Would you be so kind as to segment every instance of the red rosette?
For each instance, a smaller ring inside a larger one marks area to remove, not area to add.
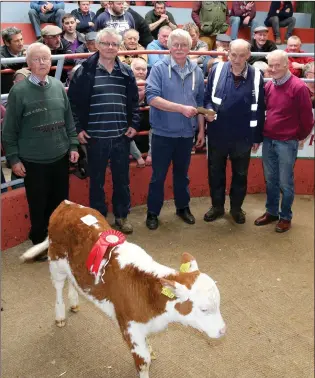
[[[87,267],[90,272],[97,274],[102,260],[103,260],[104,256],[108,249],[116,246],[122,244],[126,240],[124,234],[118,231],[113,229],[109,229],[101,233],[100,237],[94,245],[87,259],[86,264]]]

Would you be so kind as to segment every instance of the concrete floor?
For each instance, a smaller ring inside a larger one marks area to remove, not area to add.
[[[221,310],[228,327],[227,335],[220,340],[211,340],[189,328],[178,325],[171,325],[168,330],[151,337],[150,341],[157,356],[151,367],[151,378],[263,378],[313,378],[314,361],[313,357],[314,331],[314,197],[297,196],[294,205],[294,221],[292,230],[285,234],[274,233],[274,224],[259,228],[252,223],[264,210],[265,195],[251,195],[246,198],[244,209],[247,213],[247,224],[235,225],[228,216],[211,224],[204,223],[202,219],[210,200],[202,198],[192,200],[191,208],[197,219],[196,225],[188,226],[175,216],[172,200],[165,204],[161,216],[162,225],[157,231],[149,232],[144,225],[146,207],[133,208],[130,218],[135,226],[135,233],[128,239],[142,246],[159,262],[179,269],[181,252],[187,251],[196,256],[200,269],[218,281],[221,297]],[[47,263],[20,264],[17,257],[31,244],[27,242],[2,254],[2,304],[5,310],[1,313],[2,327],[2,378],[51,378],[55,377],[74,378],[94,378],[103,377],[131,378],[136,376],[132,358],[119,333],[111,321],[91,304],[82,300],[79,314],[69,314],[66,328],[58,329],[54,324],[54,292],[50,280]]]

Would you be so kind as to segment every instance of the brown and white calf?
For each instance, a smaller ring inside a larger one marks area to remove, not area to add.
[[[126,241],[113,249],[107,267],[101,264],[98,274],[93,274],[85,267],[89,253],[103,231],[111,228],[103,216],[95,210],[64,200],[51,216],[49,227],[49,240],[31,248],[20,257],[24,261],[34,257],[49,247],[48,255],[52,280],[56,290],[56,325],[65,326],[66,311],[63,296],[63,288],[67,278],[69,282],[69,298],[71,311],[78,311],[78,292],[91,301],[117,323],[125,340],[130,348],[137,369],[141,378],[148,378],[151,356],[146,339],[148,335],[165,329],[170,322],[178,322],[204,332],[211,338],[218,338],[224,335],[226,327],[220,312],[220,294],[215,282],[207,275],[199,271],[196,260],[190,254],[184,253],[182,259],[186,272],[179,272],[156,262],[140,247]]]

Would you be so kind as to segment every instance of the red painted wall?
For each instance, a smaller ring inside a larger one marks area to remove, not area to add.
[[[4,250],[15,246],[27,240],[30,224],[29,219],[28,208],[24,188],[13,190],[1,195],[1,249]],[[207,175],[207,161],[204,154],[192,155],[192,160],[189,173],[190,179],[190,189],[192,197],[209,196],[208,180]],[[131,163],[130,172],[130,182],[132,202],[132,207],[146,203],[149,182],[151,177],[151,167],[136,168],[135,163]],[[297,194],[305,194],[314,195],[314,159],[298,159],[295,168],[295,188]],[[251,159],[248,180],[248,193],[260,193],[265,192],[265,187],[261,159]],[[84,205],[88,205],[88,180],[81,180],[71,174],[70,183],[70,200]],[[172,186],[172,176],[169,171],[165,185],[165,200],[173,199]],[[111,175],[109,171],[106,180],[105,190],[107,199],[111,199],[112,192]],[[229,190],[231,173],[230,165],[228,165],[227,174],[228,186],[227,191]]]

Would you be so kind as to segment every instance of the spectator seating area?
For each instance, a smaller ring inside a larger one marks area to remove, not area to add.
[[[10,26],[16,26],[22,30],[25,44],[27,45],[35,41],[35,35],[28,17],[29,2],[12,2],[4,1],[1,5],[1,18],[2,22],[1,27],[3,29]],[[294,30],[294,34],[300,37],[303,42],[303,49],[307,52],[314,52],[314,29],[310,28],[311,22],[311,15],[303,13],[294,13],[294,17],[296,18],[296,27]],[[192,2],[172,1],[168,3],[172,13],[178,25],[183,25],[184,23],[191,22],[191,12]],[[257,11],[256,18],[262,25],[268,12],[270,1],[261,2],[257,1],[256,6]],[[136,6],[131,7],[135,9],[140,15],[144,16],[151,7],[145,6],[143,1],[139,1]],[[239,34],[239,38],[250,39],[250,32],[249,28],[241,28]],[[70,12],[77,7],[77,2],[65,3],[65,11]],[[99,9],[100,5],[98,4],[91,4],[91,10],[95,12]],[[271,28],[269,28],[269,33],[268,38],[272,40],[274,39]],[[283,39],[285,30],[282,27],[281,32],[281,36]],[[229,8],[231,8],[232,1],[228,2]],[[230,30],[228,30],[226,34],[230,34]],[[284,45],[279,48],[285,48]]]

